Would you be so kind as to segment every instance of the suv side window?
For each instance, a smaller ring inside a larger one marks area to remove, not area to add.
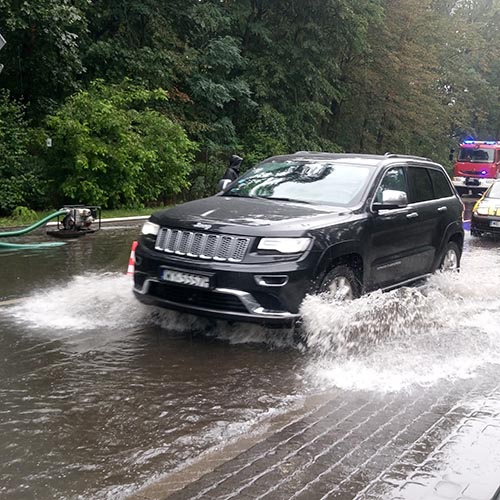
[[[429,169],[429,173],[431,178],[434,190],[435,198],[444,198],[449,197],[453,195],[450,185],[444,173],[438,170],[433,169]]]
[[[426,201],[434,199],[434,193],[432,183],[428,171],[429,169],[422,167],[408,167],[408,173],[412,194],[409,202],[414,203]]]
[[[405,175],[403,167],[393,167],[387,171],[382,180],[376,194],[375,198],[376,202],[382,202],[382,193],[386,190],[391,190],[402,191],[407,193],[407,189]]]

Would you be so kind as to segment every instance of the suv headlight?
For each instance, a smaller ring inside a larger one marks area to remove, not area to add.
[[[258,250],[275,251],[281,253],[289,254],[296,253],[304,252],[309,246],[312,240],[311,238],[262,238],[258,245]]]
[[[150,235],[155,236],[158,234],[160,227],[159,225],[149,221],[146,221],[143,226],[141,232],[141,234],[146,235]]]
[[[488,215],[489,213],[489,207],[484,205],[480,205],[474,210],[476,211],[478,215]]]

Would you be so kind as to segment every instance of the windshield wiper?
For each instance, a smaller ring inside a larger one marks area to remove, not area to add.
[[[282,201],[299,203],[306,204],[311,204],[313,203],[304,200],[296,199],[285,197],[270,197],[258,196],[258,198],[270,200]]]
[[[229,193],[222,193],[221,196],[228,197],[237,197],[252,198],[253,196],[246,195],[244,194],[233,193],[227,192]]]
[[[270,200],[281,201],[292,202],[306,204],[312,204],[312,203],[304,200],[296,199],[285,197],[270,197],[255,195],[249,195],[234,193],[222,193],[221,196],[233,197],[254,198]]]

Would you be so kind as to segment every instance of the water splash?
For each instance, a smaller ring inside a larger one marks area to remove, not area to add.
[[[500,255],[496,248],[478,245],[464,257],[461,274],[436,274],[422,286],[403,288],[386,293],[375,292],[350,303],[331,302],[324,296],[308,296],[301,307],[303,318],[303,331],[308,346],[305,355],[309,383],[322,389],[334,386],[345,389],[396,391],[418,385],[430,385],[443,378],[452,379],[474,376],[478,368],[487,363],[500,363],[500,300],[497,295],[500,284],[500,274],[490,270],[500,268]],[[293,331],[269,330],[256,325],[218,321],[142,305],[133,295],[130,277],[115,273],[93,273],[75,277],[63,285],[36,291],[17,305],[7,308],[17,322],[47,335],[63,337],[81,332],[129,330],[140,327],[151,326],[178,333],[201,333],[233,344],[262,343],[270,347],[287,348],[294,346]]]
[[[103,328],[117,329],[139,325],[145,319],[145,309],[134,297],[131,291],[131,283],[129,278],[123,275],[114,273],[105,273],[97,274],[93,273],[75,277],[65,284],[42,290],[36,290],[18,304],[10,308],[9,313],[20,322],[26,324],[35,329],[64,330],[82,331]]]
[[[303,303],[304,332],[310,351],[310,358],[307,370],[311,382],[322,387],[334,386],[347,389],[394,391],[433,384],[442,379],[456,379],[474,376],[478,368],[487,363],[500,363],[500,300],[496,297],[500,284],[500,274],[488,273],[488,269],[500,265],[498,253],[477,248],[472,256],[468,255],[459,274],[441,273],[430,278],[422,287],[403,288],[386,293],[376,292],[349,303],[332,302],[323,296],[310,296]],[[471,287],[471,283],[476,283],[487,274],[487,280],[481,280],[481,286]]]
[[[132,329],[142,326],[153,326],[172,333],[182,333],[201,334],[234,344],[251,343],[264,343],[279,347],[285,347],[293,344],[290,331],[268,330],[257,325],[219,321],[141,304],[132,293],[132,281],[129,276],[117,273],[89,273],[74,277],[65,284],[35,291],[15,305],[8,308],[8,312],[17,322],[37,331],[43,331],[47,334],[61,337],[71,335],[75,337],[83,331]]]

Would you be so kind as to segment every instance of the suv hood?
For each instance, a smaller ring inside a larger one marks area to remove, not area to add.
[[[269,235],[271,230],[274,236],[291,236],[300,235],[308,230],[343,221],[351,216],[351,211],[345,208],[321,205],[313,205],[291,202],[277,201],[259,198],[213,196],[208,198],[193,201],[154,213],[151,217],[151,221],[164,226],[200,231],[219,232],[231,234],[253,236]]]

